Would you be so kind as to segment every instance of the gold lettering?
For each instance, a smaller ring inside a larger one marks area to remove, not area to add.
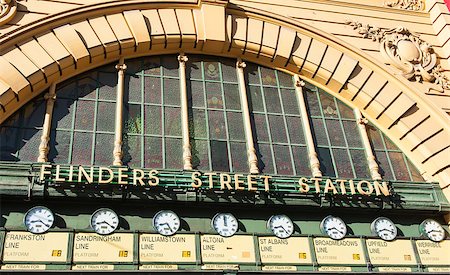
[[[223,190],[225,189],[225,185],[226,185],[228,190],[232,190],[233,189],[231,185],[230,186],[231,180],[231,176],[225,173],[221,173],[223,174],[220,174],[220,185],[221,185],[220,189]]]
[[[352,195],[356,194],[355,188],[353,180],[349,180],[349,182],[351,194]]]
[[[73,181],[73,173],[74,167],[71,165],[69,168],[69,180],[68,178],[69,182],[71,182]]]
[[[308,184],[307,183],[308,179],[304,177],[303,177],[298,180],[299,186],[300,189],[299,189],[301,193],[305,193],[309,192],[310,188]]]
[[[40,181],[43,181],[46,174],[50,175],[51,173],[51,171],[47,171],[46,168],[49,168],[53,167],[49,164],[44,164],[41,166],[40,175]]]
[[[56,169],[55,180],[57,182],[64,182],[65,180],[65,178],[61,178],[60,175],[60,173],[61,165],[56,165]]]
[[[371,183],[367,181],[361,180],[357,185],[357,189],[360,194],[365,195],[370,195],[373,191],[373,187]],[[364,190],[362,187],[363,184],[366,184],[366,186],[368,189],[368,191]]]
[[[209,188],[213,189],[212,188],[214,187],[213,180],[213,176],[216,175],[217,175],[217,173],[213,173],[211,172],[209,173],[204,173],[204,175],[208,176],[209,180]]]
[[[148,184],[151,186],[157,186],[159,183],[159,178],[155,175],[158,175],[159,172],[158,171],[153,169],[149,173],[149,179]]]
[[[120,167],[122,168],[118,168],[118,184],[128,184],[127,180],[128,176],[128,175],[123,173],[129,169],[127,168]]]
[[[390,194],[389,188],[387,184],[387,182],[382,182],[381,185],[378,181],[374,181],[374,183],[375,191],[377,196],[381,195],[381,193],[385,196],[389,196]]]
[[[315,189],[315,193],[320,193],[320,183],[321,179],[319,178],[311,178],[313,179],[310,179],[314,181]]]
[[[334,185],[334,184],[331,179],[327,179],[326,182],[325,188],[324,189],[324,193],[328,193],[330,189],[333,191],[333,194],[337,194],[338,193]]]
[[[144,176],[144,171],[140,169],[133,169],[133,185],[137,185],[137,181],[139,181],[139,185],[144,186],[145,184],[143,180]],[[139,176],[137,175],[138,173],[140,174]]]
[[[235,174],[234,176],[235,186],[235,190],[242,190],[246,189],[243,187],[239,185],[242,183],[244,183],[244,181],[239,179],[239,177],[243,177],[243,175],[241,174]]]
[[[194,188],[198,188],[202,186],[202,182],[200,178],[197,177],[201,175],[201,173],[199,172],[193,172],[191,176],[192,181],[191,186]]]
[[[113,178],[114,180],[114,175],[113,171],[109,168],[105,167],[100,167],[99,169],[98,176],[98,180],[100,184],[106,184],[112,182]],[[106,171],[107,171],[109,175],[109,178],[105,179],[103,179],[103,172]]]
[[[348,180],[341,180],[337,179],[336,181],[340,186],[342,196],[343,195],[345,195],[347,191],[346,192],[345,182]]]
[[[256,179],[256,175],[248,175],[247,177],[248,191],[257,191],[257,187],[253,187],[253,184],[257,184]]]
[[[79,166],[78,169],[79,169],[78,174],[78,182],[80,182],[82,181],[82,177],[84,176],[88,183],[93,183],[93,167],[90,167],[90,171],[89,176],[87,173],[85,169],[81,166]]]
[[[270,189],[269,188],[269,179],[273,178],[271,176],[263,175],[259,177],[262,178],[264,181],[265,190],[267,193]]]

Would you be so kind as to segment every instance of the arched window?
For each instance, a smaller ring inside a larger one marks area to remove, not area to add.
[[[192,169],[245,173],[249,173],[249,159],[254,145],[260,174],[278,175],[312,176],[313,156],[317,153],[322,175],[328,177],[371,179],[375,176],[369,171],[368,156],[374,154],[383,179],[401,181],[424,181],[419,172],[390,140],[371,124],[367,125],[367,133],[360,128],[356,116],[360,112],[350,108],[336,98],[308,83],[302,89],[294,85],[293,77],[286,73],[250,63],[243,69],[245,86],[239,84],[240,69],[236,69],[236,60],[223,58],[190,55],[186,65],[186,79],[180,76],[180,63],[175,55],[144,57],[125,61],[127,68],[125,72],[122,125],[122,139],[115,141],[115,129],[118,77],[115,65],[107,65],[82,74],[57,85],[50,136],[48,160],[53,163],[83,165],[112,165],[115,142],[121,143],[122,162],[125,166],[183,170],[184,150],[190,148]],[[24,107],[0,126],[0,157],[2,161],[35,162],[39,153],[46,106],[44,97],[38,97]],[[186,85],[186,97],[182,96],[181,85]],[[361,134],[369,138],[370,144],[362,138]],[[187,113],[182,113],[183,106],[187,106]],[[244,106],[248,106],[249,112],[244,111]],[[311,132],[304,129],[311,128]]]

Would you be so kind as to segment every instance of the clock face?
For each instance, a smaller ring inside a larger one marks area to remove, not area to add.
[[[217,213],[213,218],[211,222],[212,227],[216,230],[218,234],[224,237],[229,237],[234,235],[238,230],[238,222],[237,220],[232,214],[228,213]]]
[[[344,238],[347,232],[347,228],[346,225],[342,219],[330,215],[324,218],[321,223],[320,226],[322,233],[326,234],[331,238],[337,240]]]
[[[445,237],[445,232],[443,228],[437,221],[430,219],[426,219],[420,224],[419,229],[420,232],[431,240],[437,242],[438,242],[442,241]]]
[[[29,232],[37,234],[44,233],[50,229],[53,224],[54,220],[54,216],[51,210],[45,207],[41,206],[36,206],[27,211],[24,218],[24,223],[26,227]]]
[[[93,213],[91,217],[91,228],[95,230],[95,232],[101,235],[105,235],[110,234],[116,230],[119,224],[119,218],[118,216],[113,210],[105,208],[100,208]]]
[[[388,241],[394,240],[396,238],[397,234],[397,228],[393,222],[389,219],[384,217],[379,217],[372,222],[371,226],[371,230],[373,234],[378,236],[382,239]]]
[[[162,210],[155,214],[155,215],[153,219],[153,224],[155,229],[162,235],[169,236],[174,234],[179,230],[180,226],[180,220],[178,216],[172,211],[168,210]]]
[[[279,238],[286,238],[290,237],[293,233],[294,231],[294,227],[293,223],[289,217],[285,215],[274,215],[272,216],[271,216],[267,223],[267,227]]]

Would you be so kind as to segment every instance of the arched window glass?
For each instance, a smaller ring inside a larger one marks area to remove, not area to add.
[[[245,70],[246,74],[247,90],[251,114],[253,133],[259,162],[258,165],[261,172],[269,174],[290,175],[310,175],[311,173],[309,166],[308,154],[304,137],[300,112],[292,77],[290,75],[274,70],[249,63]]]
[[[406,157],[397,146],[378,129],[373,124],[369,124],[367,128],[370,141],[380,168],[380,172],[383,178],[388,180],[409,181],[425,181],[417,169]]]
[[[192,56],[189,60],[187,66],[187,84],[189,103],[189,123],[192,153],[193,157],[192,164],[195,169],[220,171],[243,172],[248,172],[245,137],[238,84],[234,60],[199,57]]]
[[[352,109],[327,93],[308,83],[304,89],[314,138],[321,166],[320,168],[324,176],[347,178],[370,178],[370,174],[363,145],[354,114]]]
[[[68,163],[82,165],[112,165],[112,150],[114,146],[114,138],[117,73],[113,65],[108,65],[80,75],[57,86],[56,94],[57,98],[54,106],[49,157],[49,161],[57,163]]]
[[[168,56],[142,58],[125,61],[128,67],[126,71],[125,88],[124,137],[123,147],[124,155],[123,161],[126,166],[174,169],[182,169],[181,113],[180,108],[180,95],[178,65],[177,56]]]
[[[27,104],[0,126],[0,160],[6,161],[36,162],[39,152],[40,139],[42,134],[42,127],[45,111],[45,101],[42,96]]]

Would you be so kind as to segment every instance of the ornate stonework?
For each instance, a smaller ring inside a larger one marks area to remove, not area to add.
[[[16,7],[16,1],[14,0],[0,0],[0,26],[6,23],[13,18],[16,13],[17,8]]]
[[[392,2],[390,1],[384,3],[385,6],[408,10],[419,11],[423,10],[425,5],[424,6],[423,0],[397,0]]]
[[[380,51],[386,64],[390,64],[400,70],[403,76],[410,80],[414,80],[420,82],[424,81],[434,83],[439,86],[438,91],[443,92],[450,89],[450,84],[449,80],[443,73],[441,68],[437,63],[437,57],[432,48],[428,43],[424,41],[416,34],[412,33],[404,27],[399,27],[387,30],[378,28],[367,24],[364,25],[356,21],[348,20],[345,22],[354,28],[360,34],[364,37],[380,43]]]

